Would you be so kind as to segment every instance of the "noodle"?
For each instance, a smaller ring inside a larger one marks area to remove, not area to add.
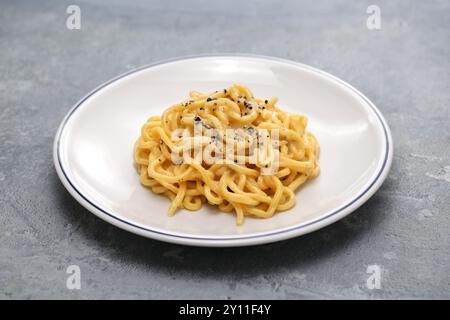
[[[229,88],[209,94],[192,91],[188,100],[174,105],[165,111],[161,117],[150,117],[141,130],[141,134],[135,144],[134,151],[135,160],[139,167],[141,183],[157,194],[162,194],[170,198],[172,202],[168,210],[169,216],[174,215],[177,209],[198,210],[204,202],[218,206],[220,210],[227,212],[235,211],[238,225],[243,224],[245,216],[264,218],[272,217],[277,211],[283,211],[292,208],[296,201],[294,191],[307,181],[316,177],[320,169],[318,162],[319,148],[318,142],[312,134],[306,131],[307,117],[281,111],[275,106],[277,99],[264,100],[254,97],[251,91],[243,85],[234,85]]]

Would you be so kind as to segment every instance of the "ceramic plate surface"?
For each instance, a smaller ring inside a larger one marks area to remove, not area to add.
[[[72,109],[63,121],[56,135],[54,147],[54,163],[61,181],[75,199],[97,216],[121,228],[146,237],[180,244],[206,246],[237,246],[267,243],[294,237],[319,229],[340,219],[355,210],[371,197],[387,176],[393,156],[393,145],[389,128],[379,110],[363,95],[347,83],[322,71],[294,62],[274,58],[254,56],[204,56],[174,60],[147,66],[118,77],[92,91]],[[133,145],[140,133],[140,129],[148,117],[161,114],[169,106],[186,98],[190,90],[210,92],[227,87],[234,83],[240,83],[249,87],[258,98],[279,97],[278,108],[308,116],[308,130],[315,135],[321,147],[320,162],[321,174],[298,190],[296,206],[269,219],[246,218],[244,225],[237,227],[234,214],[220,212],[217,208],[205,205],[197,212],[179,210],[173,218],[166,215],[170,199],[156,195],[140,185],[133,159]]]

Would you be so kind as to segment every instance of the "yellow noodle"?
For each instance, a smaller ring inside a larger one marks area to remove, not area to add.
[[[251,91],[245,86],[236,84],[224,90],[208,94],[190,91],[189,100],[174,105],[166,110],[163,115],[149,118],[142,128],[141,133],[134,146],[134,159],[139,168],[141,183],[157,194],[162,194],[170,198],[172,202],[168,211],[169,215],[173,215],[179,207],[194,211],[200,209],[204,201],[226,212],[235,211],[237,224],[243,224],[245,215],[260,218],[271,218],[276,212],[288,210],[296,204],[294,191],[307,181],[316,177],[320,171],[318,160],[319,152],[319,145],[316,139],[311,133],[306,131],[307,117],[285,112],[275,106],[277,98],[265,100],[254,97]],[[278,162],[273,172],[264,175],[263,170],[271,163],[272,159],[262,159],[259,154],[250,154],[250,146],[257,140],[249,131],[249,127],[268,133],[260,147],[270,155],[278,157]],[[222,140],[224,146],[234,146],[234,152],[228,161],[216,161],[210,154],[212,149],[217,155],[225,151],[213,143],[217,139]],[[217,131],[215,136],[197,137],[192,136],[198,118],[202,119],[202,125]],[[170,155],[181,150],[186,145],[188,150],[179,163],[174,162]],[[187,130],[188,136],[181,134],[174,139],[174,132],[181,129]],[[209,154],[198,162],[194,155],[200,148],[201,155]],[[271,134],[277,130],[279,142],[274,140]],[[235,129],[231,136],[225,133],[224,129]]]

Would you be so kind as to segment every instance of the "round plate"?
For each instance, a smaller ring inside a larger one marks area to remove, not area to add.
[[[238,246],[268,243],[298,236],[319,229],[340,219],[355,210],[371,197],[387,176],[393,156],[393,145],[389,128],[379,110],[363,95],[347,83],[327,73],[299,63],[274,58],[255,56],[203,56],[172,60],[143,67],[120,76],[100,86],[78,102],[64,119],[56,135],[54,147],[54,163],[61,181],[74,198],[94,214],[114,225],[137,234],[159,240],[188,245],[211,246]],[[258,98],[280,97],[277,107],[307,116],[309,120],[307,129],[317,137],[321,148],[320,158],[321,174],[296,192],[297,204],[291,210],[279,213],[269,219],[246,218],[243,226],[237,226],[234,214],[223,213],[213,206],[205,205],[196,213],[181,209],[172,217],[167,216],[169,198],[156,195],[141,185],[133,159],[133,146],[147,117],[161,114],[165,108],[186,98],[190,90],[210,92],[228,87],[235,82],[249,87]]]

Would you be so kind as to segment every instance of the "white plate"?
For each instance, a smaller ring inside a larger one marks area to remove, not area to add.
[[[77,103],[63,121],[56,135],[54,147],[54,163],[61,181],[74,198],[90,211],[106,221],[121,228],[146,237],[180,244],[206,246],[240,246],[266,243],[294,237],[319,229],[340,219],[353,211],[369,199],[380,186],[388,174],[393,156],[393,145],[389,128],[379,110],[363,95],[347,83],[327,73],[299,63],[274,58],[255,56],[204,56],[174,60],[143,67],[116,78],[100,86]],[[278,106],[286,110],[306,115],[309,119],[308,129],[315,134],[321,147],[320,164],[322,173],[297,192],[297,205],[289,211],[280,213],[269,219],[246,218],[244,226],[236,226],[234,215],[220,212],[214,207],[205,205],[198,212],[179,210],[173,218],[166,215],[169,199],[154,194],[140,185],[133,159],[133,145],[140,132],[141,127],[149,116],[161,114],[165,108],[186,98],[190,90],[210,92],[227,87],[235,82],[247,85],[257,97],[279,97]]]

